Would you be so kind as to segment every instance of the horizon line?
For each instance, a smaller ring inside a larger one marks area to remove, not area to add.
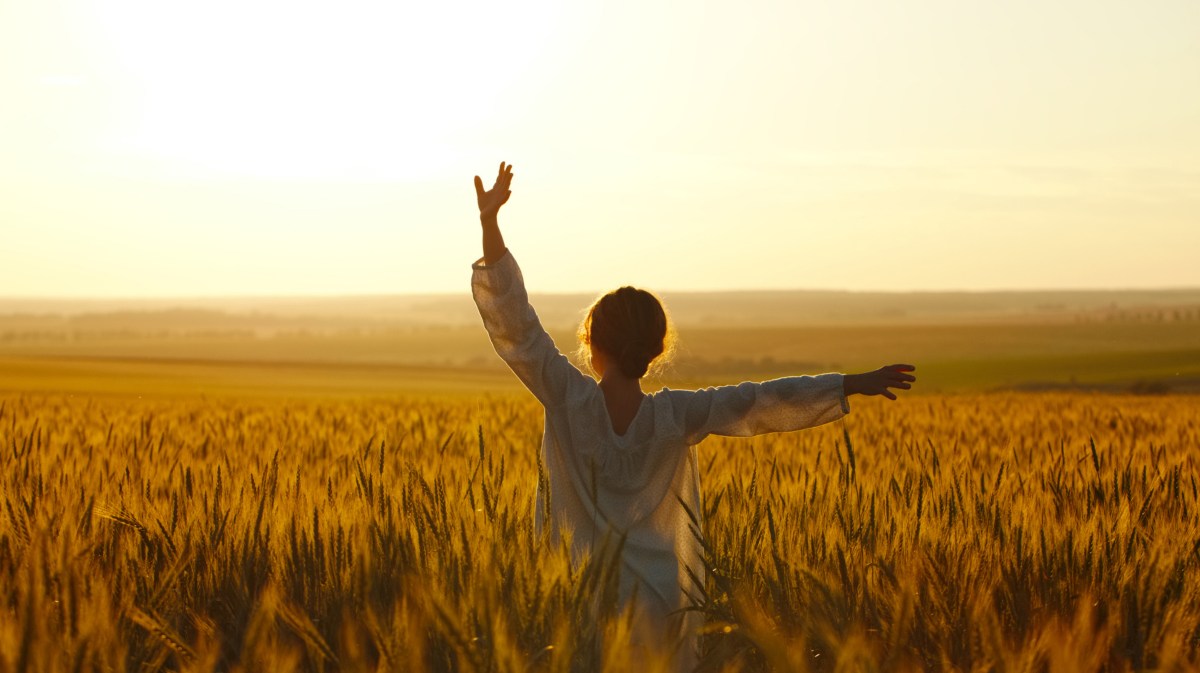
[[[1131,286],[1011,288],[901,289],[777,288],[690,289],[652,290],[657,294],[821,294],[882,294],[886,295],[921,294],[1036,294],[1063,293],[1088,294],[1109,292],[1128,293],[1151,292],[1173,293],[1180,292],[1200,292],[1200,284],[1187,286],[1157,286],[1145,287]],[[293,300],[378,299],[405,297],[448,297],[470,296],[470,290],[457,291],[328,293],[300,294],[202,294],[150,295],[0,295],[0,302],[92,302],[115,301],[205,301]],[[530,296],[598,296],[610,290],[546,291],[530,290]]]

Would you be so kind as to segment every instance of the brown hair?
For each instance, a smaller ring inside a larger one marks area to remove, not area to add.
[[[593,349],[599,349],[609,356],[624,375],[634,379],[643,377],[654,361],[664,362],[668,357],[660,358],[665,352],[668,356],[674,345],[674,335],[670,327],[666,311],[658,298],[648,291],[626,286],[603,295],[593,303],[579,329],[581,345],[580,354],[589,362]]]

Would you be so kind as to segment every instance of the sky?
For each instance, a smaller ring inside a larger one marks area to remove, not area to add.
[[[514,163],[513,197],[499,215],[506,239],[533,292],[594,292],[629,283],[657,290],[784,289],[912,290],[1200,287],[1200,4],[1193,0],[809,1],[513,0],[505,2],[48,0],[0,5],[0,297],[81,297],[380,294],[467,291],[481,242],[471,177],[493,178],[500,160]]]

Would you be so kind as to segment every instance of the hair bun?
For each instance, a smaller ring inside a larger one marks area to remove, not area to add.
[[[666,313],[657,297],[646,291],[626,286],[602,296],[590,308],[580,331],[581,340],[585,348],[592,350],[598,349],[611,357],[623,374],[631,378],[640,378],[645,375],[650,364],[669,348],[668,326]]]

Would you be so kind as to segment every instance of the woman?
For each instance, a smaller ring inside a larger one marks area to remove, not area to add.
[[[701,512],[695,445],[709,435],[745,436],[803,429],[838,419],[849,411],[846,397],[854,394],[896,396],[890,389],[910,389],[912,365],[893,365],[865,374],[802,376],[691,391],[666,389],[646,395],[640,387],[648,366],[670,348],[670,329],[661,303],[650,293],[625,286],[600,298],[590,309],[579,334],[597,380],[577,370],[555,346],[529,303],[519,266],[505,246],[497,220],[498,211],[511,194],[512,167],[502,162],[494,186],[487,191],[477,175],[475,185],[483,232],[483,257],[473,265],[472,293],[495,349],[546,410],[542,448],[549,493],[537,498],[536,524],[568,537],[576,557],[587,555],[608,537],[621,540],[620,603],[632,602],[639,641],[674,647],[677,667],[688,670],[697,657],[697,612],[687,610],[690,596],[700,596],[692,578],[704,579],[700,546],[691,520]]]

